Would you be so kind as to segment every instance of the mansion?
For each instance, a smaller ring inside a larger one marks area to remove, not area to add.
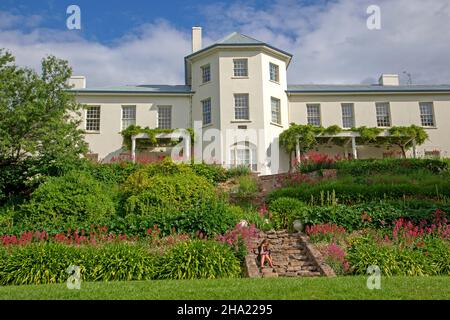
[[[69,80],[78,102],[87,106],[81,123],[90,151],[90,157],[105,162],[131,152],[134,157],[137,150],[125,150],[121,131],[131,125],[162,129],[193,128],[202,133],[194,139],[201,139],[200,150],[189,150],[197,160],[229,166],[245,165],[262,175],[281,173],[289,170],[290,157],[279,145],[279,135],[293,123],[327,127],[335,125],[345,129],[364,126],[388,129],[393,126],[405,126],[416,125],[425,128],[429,138],[425,143],[408,152],[408,156],[450,156],[450,85],[400,85],[398,74],[383,74],[376,85],[293,85],[287,83],[287,71],[293,55],[268,44],[235,32],[207,47],[202,47],[201,28],[195,26],[192,30],[192,53],[185,57],[185,83],[180,85],[145,85],[91,88],[86,86],[86,79],[81,76],[74,76]],[[349,139],[349,145],[319,145],[317,152],[344,157],[371,158],[380,158],[392,155],[393,147],[370,145],[355,145],[355,140]],[[164,154],[168,152],[165,148],[154,148],[154,150],[140,151]],[[217,147],[211,148],[210,143]]]

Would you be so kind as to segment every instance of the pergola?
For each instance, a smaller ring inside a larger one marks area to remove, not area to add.
[[[345,150],[349,143],[351,142],[352,151],[353,159],[358,159],[357,150],[356,138],[361,136],[359,132],[346,131],[334,134],[320,134],[315,137],[328,138],[330,142],[332,139],[337,137],[348,138],[348,141],[344,145]],[[296,158],[299,162],[301,158],[301,151],[300,144],[297,140],[296,149]],[[415,139],[411,139],[413,146],[412,150],[413,152],[413,156],[415,159],[417,155],[416,152],[416,146]],[[377,136],[382,137],[386,137],[390,136],[389,130],[385,130]]]
[[[182,138],[183,144],[183,156],[184,160],[188,160],[190,159],[191,151],[191,144],[190,139],[186,139],[183,135],[176,135],[172,132],[173,133],[161,133],[156,135],[157,140],[158,139],[165,139]],[[131,136],[131,155],[133,164],[136,160],[136,141],[139,139],[148,139],[151,137],[146,133],[142,133],[135,135]]]

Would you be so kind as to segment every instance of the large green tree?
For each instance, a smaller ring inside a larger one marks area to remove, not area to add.
[[[42,60],[42,69],[40,73],[28,68],[18,67],[13,56],[4,50],[0,49],[0,168],[17,164],[30,159],[42,161],[50,161],[56,159],[64,159],[78,157],[87,149],[82,135],[82,131],[78,129],[82,106],[76,102],[73,94],[67,91],[69,87],[67,82],[71,75],[71,69],[66,61],[60,60],[53,56],[48,56]]]

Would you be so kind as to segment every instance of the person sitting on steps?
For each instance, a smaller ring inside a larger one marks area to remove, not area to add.
[[[269,246],[269,242],[266,238],[260,245],[259,248],[259,252],[261,264],[261,269],[265,268],[264,267],[264,264],[266,260],[268,261],[271,268],[273,268],[272,258],[271,258]]]

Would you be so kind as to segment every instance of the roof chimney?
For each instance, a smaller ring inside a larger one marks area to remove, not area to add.
[[[73,87],[71,88],[73,89],[82,89],[86,88],[86,77],[84,76],[71,76],[68,80],[68,85]]]
[[[200,27],[192,27],[192,52],[194,52],[198,51],[202,49],[202,28]]]
[[[380,78],[379,79],[379,84],[383,86],[399,86],[399,75],[397,74],[382,74]]]

